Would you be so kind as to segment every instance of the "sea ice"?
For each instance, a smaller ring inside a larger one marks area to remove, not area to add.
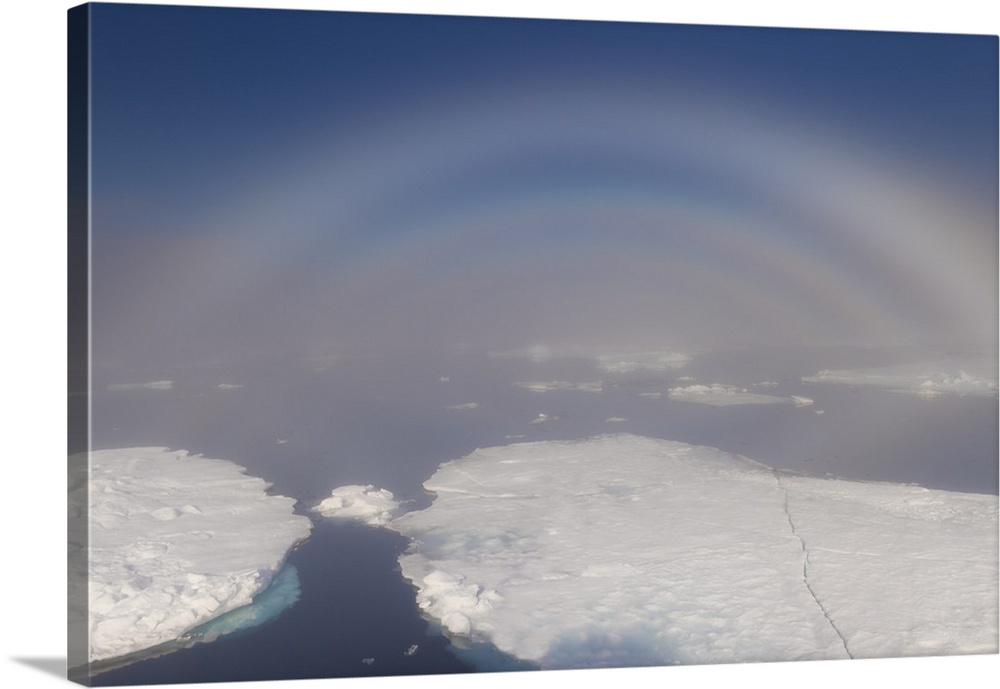
[[[112,384],[107,385],[105,389],[110,392],[120,392],[142,390],[171,390],[173,387],[173,380],[158,380],[145,383],[134,383]]]
[[[84,524],[89,515],[89,548],[83,549],[81,532],[71,529],[71,585],[81,594],[70,601],[88,602],[87,610],[70,613],[89,616],[89,660],[98,661],[121,657],[174,641],[200,625],[250,603],[258,593],[265,590],[282,567],[289,549],[309,536],[311,520],[294,514],[294,499],[267,494],[267,482],[248,476],[233,462],[196,456],[160,447],[145,447],[96,451],[69,458],[76,476],[70,495],[71,523]]]
[[[251,604],[237,608],[193,629],[184,635],[184,638],[194,641],[211,641],[222,635],[259,626],[277,617],[285,610],[298,601],[301,595],[301,588],[297,570],[294,566],[285,564],[268,587],[254,599]]]
[[[647,352],[603,354],[598,357],[598,364],[601,369],[607,372],[620,373],[634,372],[639,370],[652,371],[662,371],[681,368],[691,361],[691,356],[671,351],[649,351]]]
[[[668,394],[671,399],[715,406],[726,406],[756,404],[780,404],[795,403],[797,407],[812,403],[810,399],[802,397],[783,397],[749,392],[744,388],[715,384],[706,385],[700,384],[689,385],[670,388]]]
[[[934,397],[945,394],[996,396],[998,389],[996,362],[945,362],[919,363],[859,370],[823,370],[814,375],[801,378],[806,383],[834,383],[885,388],[892,391],[919,395],[925,397]]]
[[[623,434],[573,441],[524,443],[484,449],[442,465],[424,486],[437,495],[431,507],[395,518],[387,527],[411,538],[411,548],[399,558],[402,573],[416,588],[419,608],[453,637],[491,643],[502,652],[547,668],[713,663],[998,652],[997,496],[931,490],[911,485],[855,482],[787,475],[753,461],[712,448]]]
[[[603,386],[600,381],[594,382],[575,383],[564,381],[552,381],[546,382],[540,381],[514,382],[515,387],[536,392],[561,391],[571,391],[602,392]]]
[[[546,345],[538,344],[523,348],[499,352],[490,352],[490,356],[502,358],[524,358],[536,363],[542,363],[557,359],[586,359],[594,361],[601,370],[611,373],[629,373],[637,371],[663,371],[681,368],[691,361],[691,356],[676,351],[659,349],[638,351],[603,347],[590,347],[582,345]]]
[[[358,521],[374,526],[382,526],[388,523],[399,506],[392,492],[384,489],[376,489],[372,486],[349,485],[335,488],[330,495],[313,509],[325,517]]]

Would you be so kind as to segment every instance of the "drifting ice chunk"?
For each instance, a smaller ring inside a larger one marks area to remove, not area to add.
[[[412,549],[398,558],[404,576],[415,585],[420,609],[453,635],[491,643],[501,651],[545,668],[683,664],[997,652],[997,496],[961,494],[909,486],[787,476],[753,461],[712,448],[618,434],[582,441],[552,441],[483,449],[443,465],[424,486],[437,495],[431,507],[399,516],[388,527],[412,539]]]
[[[313,509],[326,517],[359,521],[374,526],[381,526],[388,523],[399,505],[394,499],[393,493],[384,489],[376,489],[372,486],[348,485],[334,489],[330,497],[325,499]]]
[[[668,393],[671,399],[715,406],[725,406],[751,404],[776,404],[789,403],[797,399],[748,392],[746,389],[718,384],[704,385],[698,384],[671,388]],[[797,398],[803,400],[807,398]]]
[[[500,352],[491,352],[490,356],[504,358],[525,358],[537,363],[543,363],[551,360],[571,358],[595,360],[599,368],[610,373],[629,373],[637,371],[663,371],[681,368],[691,361],[691,356],[669,350],[658,350],[636,351],[571,345],[557,346],[540,344],[520,349]]]
[[[576,383],[565,381],[550,381],[548,382],[531,381],[527,382],[516,382],[513,386],[535,392],[562,391],[570,391],[603,392],[603,386],[600,381],[596,382]]]
[[[294,514],[294,499],[267,494],[265,481],[245,475],[244,469],[230,462],[154,447],[96,451],[89,454],[89,511],[85,504],[88,454],[73,455],[69,461],[79,477],[70,494],[70,509],[77,525],[90,521],[89,550],[82,550],[82,540],[74,552],[90,557],[73,556],[71,585],[81,593],[70,600],[89,600],[89,611],[73,611],[77,615],[89,614],[89,659],[97,661],[120,657],[176,640],[199,625],[250,603],[256,594],[266,588],[280,569],[290,547],[310,535],[310,520]]]
[[[171,390],[173,387],[173,380],[159,380],[145,383],[137,383],[111,384],[106,386],[106,390],[112,392],[121,392],[147,389],[148,390]]]
[[[653,351],[649,352],[612,354],[598,356],[599,367],[606,372],[621,373],[628,373],[641,370],[650,371],[663,371],[681,368],[691,361],[691,357],[680,353],[665,351]]]

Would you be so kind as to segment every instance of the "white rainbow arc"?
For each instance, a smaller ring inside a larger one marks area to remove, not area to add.
[[[260,179],[237,197],[225,199],[199,223],[240,257],[242,271],[215,275],[210,301],[220,310],[235,311],[253,301],[259,271],[309,275],[308,297],[329,305],[336,328],[369,328],[370,319],[352,320],[361,311],[412,325],[418,320],[467,319],[470,327],[484,309],[512,320],[529,305],[531,291],[547,294],[535,315],[539,328],[562,309],[563,319],[608,318],[621,329],[659,320],[662,331],[692,329],[707,338],[742,329],[756,337],[907,343],[966,338],[991,346],[996,336],[997,208],[973,198],[952,180],[902,163],[861,136],[851,138],[809,113],[763,109],[675,89],[653,92],[618,85],[600,89],[539,84],[475,94],[441,94],[349,130],[334,128],[315,137],[314,147],[261,163]],[[593,178],[539,177],[539,184],[489,184],[491,176],[568,156],[594,168]],[[601,179],[604,163],[628,177]],[[347,299],[363,305],[361,309],[343,307]]]

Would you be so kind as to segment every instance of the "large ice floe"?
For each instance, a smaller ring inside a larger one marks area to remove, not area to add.
[[[293,568],[282,569],[289,549],[310,535],[310,519],[294,514],[294,499],[267,494],[268,483],[245,474],[243,468],[231,462],[155,447],[92,451],[69,459],[84,477],[89,463],[89,508],[83,506],[85,483],[78,482],[69,502],[79,524],[89,517],[89,544],[86,571],[76,572],[86,583],[90,662],[125,657],[185,638],[208,638],[262,622],[298,599],[298,579]]]
[[[412,539],[399,561],[403,575],[414,584],[420,610],[456,640],[482,642],[543,669],[985,653],[998,652],[997,496],[936,491],[913,485],[861,482],[794,475],[712,448],[618,433],[579,441],[548,441],[487,448],[442,465],[424,487],[436,494],[432,506],[390,520],[387,527]]]

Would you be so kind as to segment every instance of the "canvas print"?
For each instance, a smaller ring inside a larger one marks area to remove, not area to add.
[[[92,3],[69,10],[70,177],[69,660],[72,680],[98,686],[986,654],[998,653],[997,36]]]

